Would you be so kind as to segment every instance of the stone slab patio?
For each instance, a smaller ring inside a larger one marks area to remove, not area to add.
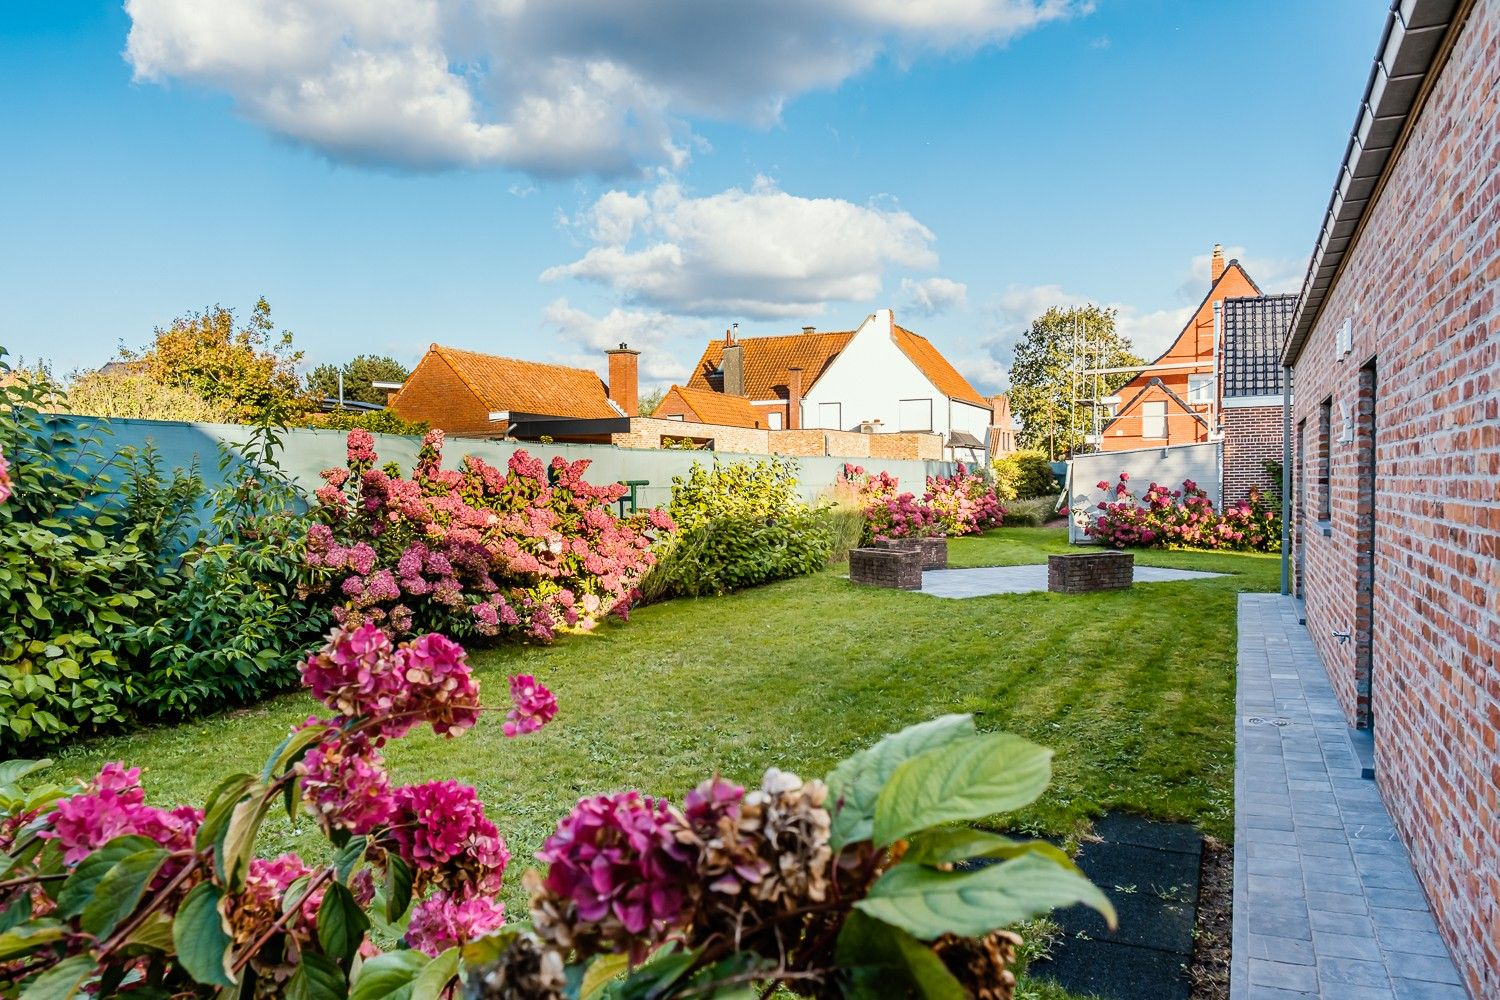
[[[1230,1000],[1286,1000],[1312,996],[1337,1000],[1466,1000],[1466,995],[1374,780],[1365,779],[1343,714],[1292,597],[1242,593],[1238,606],[1233,937]]]
[[[1044,591],[1048,590],[1048,567],[1044,564],[962,569],[931,570],[923,573],[921,593],[937,597],[954,599]],[[1134,569],[1134,582],[1138,584],[1212,578],[1223,574],[1142,566],[1137,564]]]

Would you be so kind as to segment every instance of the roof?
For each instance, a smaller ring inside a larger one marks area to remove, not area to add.
[[[736,341],[743,349],[745,396],[752,400],[785,399],[789,368],[800,367],[803,371],[803,392],[809,390],[854,335],[852,331],[742,338]],[[725,342],[717,338],[709,342],[688,383],[688,388],[717,392],[708,381],[708,375],[717,371],[721,364]]]
[[[1212,299],[1220,284],[1226,281],[1231,271],[1237,271],[1258,295],[1261,289],[1237,258],[1231,258],[1217,279],[1211,282],[1209,288],[1197,307],[1193,309],[1177,335],[1147,368],[1160,364],[1176,347],[1179,341],[1197,324],[1199,315]],[[1210,363],[1205,359],[1204,364]]]
[[[947,397],[962,400],[989,409],[990,401],[979,393],[973,387],[926,338],[896,325],[894,329],[896,342],[928,379]]]
[[[608,399],[606,386],[597,373],[589,370],[490,355],[433,344],[418,366],[435,356],[445,361],[476,396],[492,411],[510,411],[576,418],[615,418],[622,414]],[[396,399],[414,383],[410,376]]]
[[[1357,241],[1365,219],[1398,155],[1411,121],[1419,114],[1430,85],[1445,61],[1449,31],[1461,9],[1472,6],[1459,0],[1393,0],[1355,121],[1304,280],[1299,303],[1283,351],[1283,363],[1289,366],[1296,362],[1348,253]]]
[[[1145,385],[1119,407],[1114,420],[1120,419],[1129,411],[1153,388],[1158,388],[1183,411],[1194,418],[1198,423],[1208,429],[1209,424],[1189,403],[1158,377],[1152,376]],[[1110,425],[1106,423],[1105,430]]]
[[[653,415],[660,411],[674,393],[689,407],[702,423],[718,425],[751,428],[766,427],[765,414],[744,397],[729,395],[709,389],[700,389],[673,385]]]
[[[946,443],[949,448],[984,450],[986,445],[973,435],[965,431],[951,431]]]
[[[1282,392],[1281,349],[1297,306],[1298,296],[1293,294],[1227,298],[1223,302],[1224,369],[1223,394],[1225,398],[1278,395]]]

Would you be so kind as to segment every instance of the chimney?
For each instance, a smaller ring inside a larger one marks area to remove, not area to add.
[[[639,403],[638,386],[638,365],[639,351],[629,349],[626,343],[621,342],[617,349],[607,351],[608,363],[608,396],[629,417],[636,417]]]
[[[1213,248],[1211,263],[1211,284],[1217,282],[1224,273],[1226,266],[1223,250],[1221,245],[1216,243]]]
[[[745,396],[744,365],[744,345],[732,340],[723,349],[720,367],[722,374],[722,392],[727,395],[738,396]]]
[[[800,429],[801,425],[802,396],[803,392],[803,370],[799,367],[790,367],[788,371],[788,418],[786,424],[788,429]]]
[[[815,326],[808,325],[802,327],[802,333],[805,335],[814,333],[816,329]]]
[[[724,337],[724,345],[727,346],[734,344],[736,341],[735,334],[738,324],[736,323],[730,328],[726,329]]]

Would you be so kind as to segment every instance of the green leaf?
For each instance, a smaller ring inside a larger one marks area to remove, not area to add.
[[[95,970],[95,959],[90,955],[77,955],[60,962],[29,983],[20,993],[20,1000],[69,1000],[78,995]]]
[[[411,899],[413,874],[409,866],[400,858],[394,854],[390,854],[387,859],[386,903],[385,914],[386,920],[393,923],[399,920],[409,907]]]
[[[870,978],[881,996],[906,997],[910,989],[928,1000],[966,1000],[966,991],[931,948],[899,929],[856,910],[851,913],[840,932],[836,948],[836,961],[843,968],[880,970],[884,975]]]
[[[218,851],[216,857],[219,873],[230,890],[241,886],[253,852],[256,838],[269,806],[268,800],[259,794],[264,789],[256,782],[248,788],[249,795],[233,806],[221,835],[217,840]]]
[[[596,957],[585,972],[579,989],[578,1000],[593,1000],[611,983],[629,969],[629,956],[625,954],[607,954]]]
[[[317,931],[319,942],[324,952],[339,962],[347,963],[351,960],[362,942],[369,925],[368,919],[348,888],[340,882],[329,881],[326,887],[317,915]]]
[[[241,773],[231,775],[222,780],[210,795],[205,807],[204,817],[195,839],[195,848],[202,851],[216,844],[235,806],[244,796],[255,780],[252,775]]]
[[[154,913],[130,934],[126,940],[126,945],[130,947],[165,952],[170,952],[173,948],[173,919],[168,913],[159,911]]]
[[[334,962],[324,955],[305,950],[300,953],[299,963],[296,971],[287,983],[285,997],[289,1000],[343,1000],[348,994],[344,973]]]
[[[884,738],[868,749],[855,754],[839,764],[827,778],[833,815],[831,843],[835,851],[846,844],[868,839],[872,836],[876,802],[880,793],[897,767],[910,758],[977,733],[972,717],[968,715],[946,715],[908,728]]]
[[[94,897],[99,883],[120,861],[134,854],[158,847],[155,842],[145,837],[132,835],[114,839],[80,861],[63,884],[57,895],[57,913],[60,917],[69,918],[79,915]]]
[[[0,787],[12,785],[27,776],[51,766],[53,762],[50,758],[38,760],[10,760],[0,763]]]
[[[222,893],[218,887],[209,882],[202,882],[191,890],[178,910],[173,927],[173,938],[178,962],[196,982],[232,989],[235,984],[231,971],[233,942],[220,908]]]
[[[0,934],[0,963],[24,955],[41,947],[59,940],[65,936],[66,930],[60,921],[43,919],[24,924]]]
[[[157,847],[130,855],[118,862],[98,883],[94,896],[83,909],[80,922],[83,930],[99,939],[107,937],[122,920],[133,912],[139,904],[148,886],[169,856],[169,852]]]
[[[368,838],[362,835],[353,837],[336,855],[334,863],[335,873],[338,881],[347,884],[354,869],[364,857],[368,844]]]
[[[666,995],[669,989],[685,975],[697,959],[698,952],[676,946],[670,946],[659,951],[645,963],[631,970],[625,979],[608,984],[602,995],[613,1000],[645,1000]]]
[[[900,928],[924,941],[949,933],[971,938],[1079,902],[1101,913],[1112,928],[1116,925],[1115,911],[1106,896],[1087,879],[1038,854],[1028,855],[970,872],[944,872],[904,862],[889,870],[877,881],[866,898],[855,903],[856,908],[877,919]]]
[[[458,972],[460,957],[460,948],[454,947],[446,950],[424,967],[414,982],[410,1000],[439,1000],[445,988],[454,978]]]
[[[289,734],[275,749],[265,764],[261,776],[262,782],[268,782],[284,773],[285,769],[298,760],[311,746],[322,738],[332,727],[326,724],[312,724]],[[274,656],[278,654],[273,650],[264,650]]]
[[[428,957],[421,952],[409,949],[384,953],[364,962],[349,994],[349,1000],[410,1000],[416,980],[429,961]]]
[[[1017,809],[1032,802],[1045,789],[1051,778],[1051,751],[1012,734],[998,733],[969,737],[912,757],[897,767],[876,800],[873,839],[878,846],[884,846],[922,830],[948,822],[974,820]]]
[[[999,834],[965,828],[951,828],[925,831],[915,836],[903,858],[903,862],[933,866],[981,858],[996,858],[1011,859],[1029,852],[1042,854],[1069,869],[1081,874],[1072,860],[1063,850],[1044,840],[1016,840]]]

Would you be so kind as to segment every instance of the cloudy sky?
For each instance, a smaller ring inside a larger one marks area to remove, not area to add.
[[[935,339],[978,385],[1000,387],[1018,331],[1050,304],[1111,304],[1143,354],[1162,348],[1206,289],[1209,248],[1221,241],[1268,292],[1298,288],[1385,13],[1369,0],[1286,0],[1233,4],[1162,0],[431,0],[9,0],[0,31],[0,346],[63,371],[99,364],[180,313],[218,303],[245,311],[262,294],[314,364],[373,350],[413,363],[431,342],[602,368],[602,348],[624,341],[641,348],[649,381],[680,379],[707,339],[737,321],[748,334],[851,328],[876,307]]]

